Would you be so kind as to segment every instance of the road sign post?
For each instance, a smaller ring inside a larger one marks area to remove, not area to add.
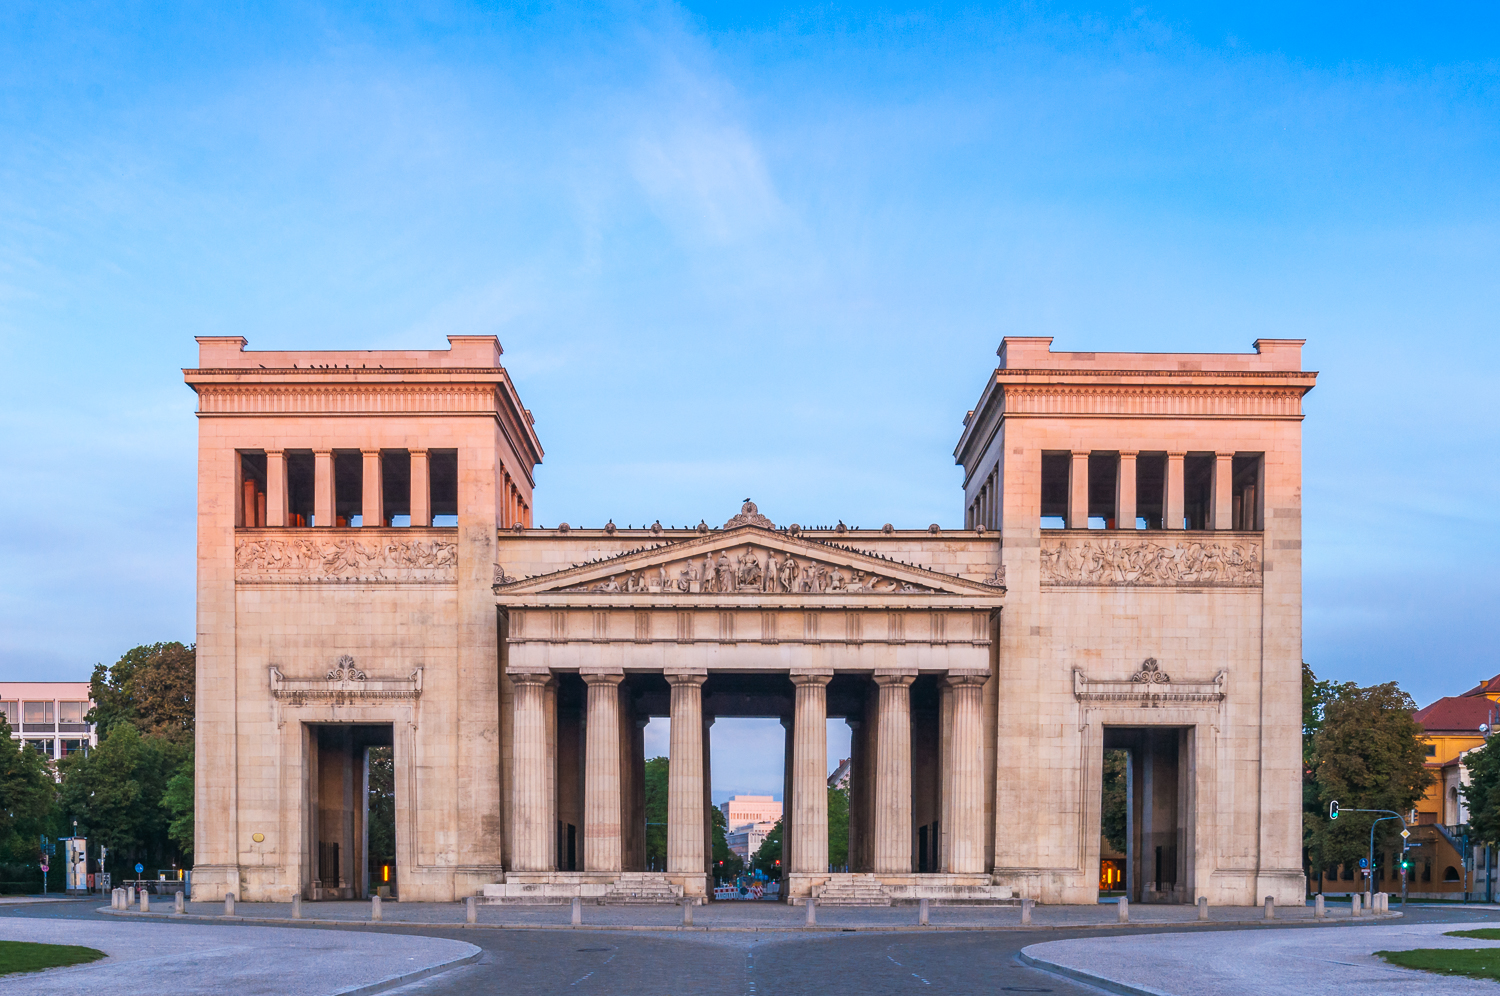
[[[1401,821],[1403,842],[1410,836],[1403,816],[1395,811],[1379,809],[1340,809],[1339,802],[1335,800],[1330,802],[1329,820],[1336,820],[1341,812],[1352,812],[1386,814],[1372,821],[1370,832],[1367,871],[1369,878],[1369,890],[1373,898],[1374,888],[1373,884],[1374,880],[1373,841],[1376,825],[1385,820],[1396,819]],[[1405,902],[1405,887],[1403,878],[1403,906]]]

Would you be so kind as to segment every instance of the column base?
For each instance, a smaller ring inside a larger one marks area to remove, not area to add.
[[[788,876],[786,888],[789,904],[804,905],[809,895],[815,898],[819,905],[860,906],[914,905],[924,898],[936,906],[1014,905],[1020,903],[1010,887],[992,884],[990,875],[983,874],[912,873],[908,874],[866,873],[830,873],[819,875],[793,873]]]
[[[657,872],[508,872],[500,883],[484,885],[482,902],[486,904],[565,905],[577,898],[590,905],[677,905],[686,898],[700,904],[706,901],[708,876],[673,874]]]

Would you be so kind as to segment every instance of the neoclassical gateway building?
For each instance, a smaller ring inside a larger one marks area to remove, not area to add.
[[[1100,884],[1102,768],[1106,749],[1128,750],[1127,881],[1136,901],[1300,902],[1301,400],[1316,378],[1301,369],[1299,340],[1257,340],[1251,354],[1054,353],[1047,338],[1006,338],[954,451],[965,472],[963,527],[804,528],[785,520],[794,512],[735,502],[694,528],[535,525],[532,476],[543,449],[492,337],[453,337],[444,351],[248,352],[244,338],[200,338],[200,366],[184,372],[199,401],[197,808],[195,898],[362,897],[374,888],[366,867],[368,747],[393,748],[396,878],[402,900],[647,901],[710,896],[709,728],[718,716],[779,717],[786,728],[785,891],[795,900],[1092,903]],[[647,870],[642,729],[651,717],[671,717],[666,868]],[[827,864],[827,718],[852,727],[849,872]]]

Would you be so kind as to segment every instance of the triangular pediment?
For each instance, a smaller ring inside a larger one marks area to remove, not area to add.
[[[549,594],[712,596],[777,596],[946,595],[995,597],[1004,594],[1003,584],[969,580],[904,563],[836,543],[813,540],[748,523],[682,541],[668,541],[556,572],[519,580],[502,578],[494,587],[498,596]]]

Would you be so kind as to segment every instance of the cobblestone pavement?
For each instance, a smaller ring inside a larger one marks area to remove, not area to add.
[[[732,930],[804,929],[806,909],[772,902],[719,902],[693,908],[694,929]],[[816,909],[817,926],[832,930],[917,928],[919,913],[917,906],[873,907],[829,907]],[[683,909],[671,906],[582,906],[582,926],[618,929],[673,928],[682,926]],[[931,928],[966,929],[1022,928],[1020,907],[933,907],[928,911]],[[571,916],[570,906],[517,906],[479,905],[477,912],[479,925],[519,927],[568,927]],[[1034,906],[1031,925],[1036,928],[1120,927],[1115,904],[1080,906]],[[383,923],[463,925],[466,911],[463,903],[403,903],[382,902]],[[1136,905],[1129,909],[1131,925],[1199,924],[1196,906]],[[303,919],[345,922],[370,922],[370,902],[304,902]],[[246,920],[291,920],[290,903],[236,903],[235,915]],[[1209,907],[1211,923],[1260,924],[1265,918],[1261,907]],[[1314,921],[1314,910],[1309,906],[1276,909],[1276,922]],[[193,916],[222,917],[222,903],[189,903],[186,912]],[[1328,920],[1350,920],[1348,905],[1328,909]],[[172,910],[172,902],[153,898],[152,912],[166,914]]]

